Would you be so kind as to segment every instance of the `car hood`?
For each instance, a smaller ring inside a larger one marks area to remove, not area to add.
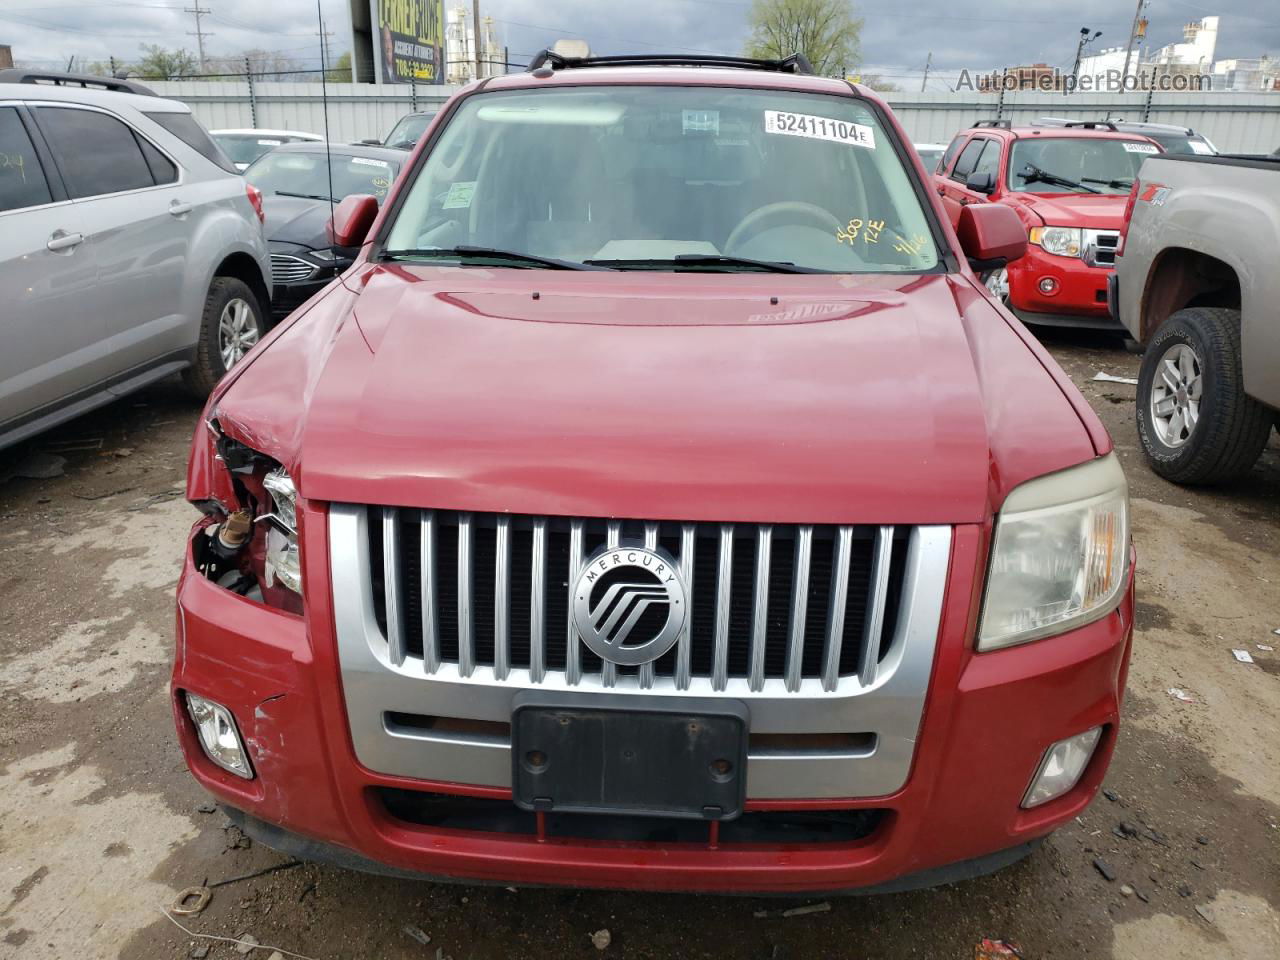
[[[325,230],[330,214],[330,205],[323,201],[268,194],[263,197],[264,231],[267,240],[293,243],[312,250],[331,246]]]
[[[317,500],[537,514],[770,522],[952,523],[981,521],[1007,488],[1031,476],[1083,462],[1099,451],[1082,419],[1088,408],[1031,338],[965,278],[938,274],[922,277],[564,272],[361,265],[285,329],[274,332],[215,399],[214,414],[227,432],[286,463],[305,497]]]
[[[1012,201],[1033,212],[1046,225],[1118,230],[1123,224],[1127,195],[1064,194],[1060,195],[1042,195],[1026,193],[1010,194]]]

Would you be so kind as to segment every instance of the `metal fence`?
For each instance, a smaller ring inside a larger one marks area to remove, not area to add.
[[[1076,93],[1068,96],[1052,93],[924,93],[892,92],[884,95],[915,142],[947,142],[959,130],[981,119],[1007,118],[1018,124],[1042,116],[1094,119],[1117,117],[1190,126],[1213,141],[1222,151],[1242,153],[1270,153],[1280,147],[1280,94],[1246,94],[1226,92],[1142,92],[1122,94]],[[320,83],[279,83],[223,81],[149,82],[158,94],[187,102],[209,128],[244,127],[296,129],[323,133],[325,114]],[[457,87],[331,83],[327,85],[330,138],[338,142],[383,137],[406,111],[437,108]]]

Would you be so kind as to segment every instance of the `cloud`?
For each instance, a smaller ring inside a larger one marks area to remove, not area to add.
[[[854,7],[865,22],[862,37],[863,67],[909,87],[918,81],[930,51],[937,76],[1041,61],[1069,70],[1081,26],[1104,31],[1095,47],[1125,45],[1132,22],[1133,5],[1119,0],[1078,0],[1069,7],[1046,0],[988,0],[980,6],[963,7],[950,0],[917,0],[908,6],[897,0],[861,0]],[[501,39],[517,64],[562,36],[582,37],[599,53],[698,52],[741,53],[749,0],[647,0],[631,4],[590,0],[481,0],[482,15],[493,16]],[[10,0],[0,12],[0,36],[7,36],[18,59],[63,64],[72,53],[90,59],[134,57],[143,42],[195,50],[194,19],[181,11],[191,0],[44,0]],[[255,47],[281,50],[308,66],[318,66],[319,48],[314,0],[203,0],[215,12],[204,18],[209,53],[220,56]],[[1153,47],[1180,40],[1183,22],[1216,13],[1222,17],[1217,51],[1219,58],[1256,56],[1280,50],[1280,13],[1273,0],[1202,0],[1198,3],[1163,0],[1149,9],[1148,39]],[[322,0],[335,54],[349,45],[349,22],[345,0]]]

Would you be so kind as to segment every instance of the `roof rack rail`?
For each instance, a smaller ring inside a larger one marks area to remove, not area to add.
[[[982,128],[989,128],[1010,129],[1012,125],[1010,119],[995,119],[993,120],[979,120],[972,125],[971,129]]]
[[[781,59],[756,59],[743,57],[712,55],[658,54],[587,57],[566,57],[545,48],[532,58],[527,68],[530,73],[547,68],[557,70],[591,67],[626,66],[709,66],[731,67],[808,75],[813,75],[815,71],[807,58],[802,54],[797,53]]]
[[[1090,129],[1103,129],[1118,133],[1118,128],[1114,122],[1104,120],[1102,121],[1067,121],[1061,125],[1067,128]]]
[[[87,89],[128,93],[149,96],[158,96],[153,90],[141,84],[126,79],[94,75],[35,71],[22,68],[0,69],[0,83],[19,83],[61,86],[75,86]]]

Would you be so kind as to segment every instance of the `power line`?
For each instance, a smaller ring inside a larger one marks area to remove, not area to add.
[[[198,57],[202,72],[206,66],[204,39],[206,35],[213,36],[214,34],[205,32],[202,28],[201,16],[213,13],[210,9],[201,7],[198,0],[196,0],[195,6],[191,8],[183,8],[183,12],[194,15],[196,28],[194,32],[187,31],[188,36],[196,35],[198,46]]]

